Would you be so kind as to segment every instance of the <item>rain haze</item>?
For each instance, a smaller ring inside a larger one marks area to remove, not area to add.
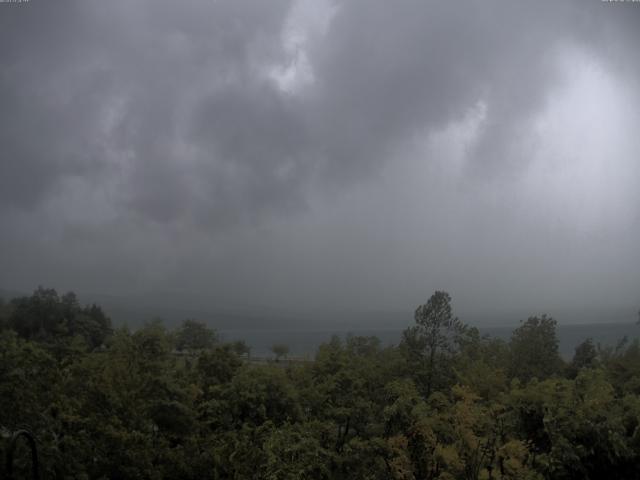
[[[367,313],[406,312],[405,325],[411,321],[411,312],[437,289],[450,292],[456,313],[471,323],[495,324],[547,312],[562,322],[635,320],[640,302],[640,6],[633,2],[569,1],[537,2],[477,1],[462,2],[281,0],[159,1],[34,1],[0,4],[0,290],[27,293],[39,285],[75,291],[83,298],[157,299],[176,308],[252,312],[252,326],[268,326],[270,312],[288,312],[299,324],[352,313],[366,325]]]

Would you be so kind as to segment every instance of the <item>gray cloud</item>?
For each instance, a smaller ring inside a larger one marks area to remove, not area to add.
[[[36,1],[0,7],[0,145],[0,211],[5,227],[0,235],[1,284],[26,286],[41,282],[95,290],[200,289],[220,301],[242,302],[249,295],[257,302],[297,306],[330,303],[354,308],[378,299],[380,308],[408,304],[432,288],[457,288],[472,306],[508,293],[514,306],[525,304],[532,288],[546,282],[540,300],[554,306],[556,291],[564,289],[580,302],[599,289],[599,282],[585,284],[585,274],[619,275],[616,286],[636,281],[638,261],[632,246],[640,231],[637,196],[628,182],[639,174],[632,159],[639,149],[631,130],[617,133],[589,123],[590,140],[603,151],[582,151],[577,122],[566,135],[545,127],[569,101],[590,61],[599,74],[584,73],[588,90],[616,83],[629,103],[637,105],[640,9],[633,4],[590,2],[416,2],[355,1],[330,3],[275,1],[114,2]],[[572,200],[597,184],[601,155],[615,154],[620,175],[603,174],[613,189],[588,211]],[[614,301],[628,302],[640,293],[625,285]],[[563,168],[571,153],[567,141],[584,157]],[[566,179],[585,169],[593,174],[574,183]],[[576,104],[576,118],[587,117],[586,105]],[[618,254],[603,254],[606,243],[618,245]],[[597,106],[611,117],[619,114],[611,105]],[[593,256],[608,259],[583,269]],[[603,117],[604,124],[615,124],[616,118]],[[626,146],[612,147],[613,138]]]

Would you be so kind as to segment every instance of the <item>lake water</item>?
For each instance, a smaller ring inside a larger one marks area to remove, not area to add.
[[[228,329],[219,331],[224,341],[243,340],[251,347],[252,355],[261,356],[271,356],[270,347],[277,343],[287,345],[290,349],[290,356],[313,358],[318,346],[330,340],[332,335],[337,335],[343,338],[350,334],[366,336],[375,335],[380,339],[383,345],[397,344],[400,340],[402,333],[400,329],[368,329],[298,330],[272,329],[254,330],[249,329],[237,330]],[[610,324],[558,325],[557,330],[560,352],[564,358],[572,358],[576,346],[589,337],[596,343],[604,345],[616,345],[625,335],[630,339],[640,337],[640,326],[632,323]],[[481,334],[486,334],[508,341],[517,325],[512,327],[485,327],[479,328]]]

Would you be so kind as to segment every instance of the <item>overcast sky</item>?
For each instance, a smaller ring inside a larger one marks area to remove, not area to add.
[[[178,1],[152,0],[31,0],[26,3],[0,3],[0,288],[29,291],[41,284],[63,290],[128,295],[152,292],[196,293],[216,304],[302,309],[398,310],[424,303],[435,289],[449,290],[457,307],[469,313],[506,309],[532,311],[603,306],[637,309],[640,299],[640,2],[563,1],[213,0]]]

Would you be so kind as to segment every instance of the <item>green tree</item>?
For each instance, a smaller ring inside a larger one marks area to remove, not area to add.
[[[640,456],[636,447],[639,435],[637,425],[640,402],[633,396],[617,398],[613,386],[607,381],[605,371],[600,369],[583,369],[575,380],[551,378],[541,382],[532,381],[523,387],[514,386],[507,400],[512,414],[516,421],[513,427],[523,440],[529,442],[535,457],[534,464],[537,470],[547,478],[571,479],[576,478],[594,479],[605,478],[640,479],[637,467]]]
[[[218,339],[217,333],[213,330],[207,327],[206,323],[190,319],[185,319],[182,323],[176,333],[176,348],[179,350],[199,350],[210,349],[217,343]]]
[[[294,422],[300,419],[301,411],[298,399],[298,393],[289,380],[283,369],[272,366],[250,367],[240,368],[229,384],[222,397],[226,400],[235,425],[240,426],[244,424],[259,425],[269,421],[278,426],[282,425],[287,422]]]
[[[596,346],[591,338],[588,338],[576,347],[574,355],[569,367],[569,372],[572,377],[575,378],[580,370],[584,368],[592,368],[597,366],[598,354]]]
[[[246,355],[249,360],[250,358],[251,347],[244,341],[242,340],[238,340],[233,342],[232,341],[231,348],[236,354],[237,355],[241,357],[245,355]]]
[[[510,365],[510,375],[524,381],[528,381],[533,378],[544,379],[561,371],[563,363],[558,351],[558,340],[556,334],[557,321],[543,314],[541,317],[531,317],[513,332],[510,343],[511,360]]]
[[[136,331],[130,336],[134,347],[142,359],[149,360],[155,363],[168,354],[171,349],[172,339],[161,320],[154,320],[146,323],[143,327]]]
[[[0,331],[5,330],[3,329],[9,328],[9,323],[10,313],[9,306],[1,296],[0,299]]]
[[[48,339],[53,336],[67,333],[67,329],[65,312],[62,307],[60,299],[55,289],[47,289],[39,286],[30,297],[25,297],[15,298],[11,300],[12,312],[9,322],[9,326],[13,329],[22,337],[28,339]]]
[[[198,356],[196,368],[202,385],[207,388],[213,385],[229,382],[236,374],[241,365],[241,362],[232,350],[231,346],[224,344],[213,349],[203,352]]]
[[[8,325],[24,338],[45,342],[58,351],[60,356],[65,347],[65,339],[80,336],[91,350],[103,344],[112,332],[110,318],[96,305],[81,307],[76,295],[71,291],[59,297],[56,290],[39,287],[30,297],[24,297],[16,298],[11,301],[11,311],[8,321]]]
[[[509,346],[504,340],[486,336],[482,337],[472,328],[469,337],[463,346],[459,354],[454,360],[454,368],[457,382],[469,388],[481,397],[491,401],[497,400],[508,388],[507,370],[509,363]]]
[[[4,457],[6,433],[26,425],[36,434],[45,478],[175,478],[294,479],[510,480],[640,478],[640,341],[623,339],[616,347],[595,348],[590,339],[579,346],[567,371],[559,359],[553,319],[532,317],[514,332],[510,342],[480,336],[477,330],[455,322],[447,293],[438,292],[416,312],[416,325],[405,333],[401,346],[382,347],[378,338],[349,335],[344,341],[336,336],[319,347],[313,362],[297,362],[284,368],[274,364],[255,364],[240,360],[245,344],[216,344],[211,348],[193,348],[188,356],[173,353],[176,336],[156,320],[133,332],[121,327],[104,337],[104,347],[96,348],[111,324],[99,306],[82,307],[73,293],[58,296],[53,290],[39,289],[32,296],[12,301],[5,311],[7,322],[25,318],[24,330],[0,329],[0,457]],[[28,472],[25,455],[19,454],[20,471]],[[0,478],[7,475],[0,461]],[[572,375],[553,375],[573,370]]]
[[[604,347],[598,349],[598,355],[607,372],[607,378],[614,386],[620,394],[633,394],[640,395],[640,340],[637,338],[630,342],[625,336],[616,347]]]
[[[346,341],[346,348],[349,353],[356,355],[373,357],[380,353],[381,347],[379,338],[372,336],[359,336],[348,334]]]
[[[266,454],[266,458],[260,472],[260,478],[276,480],[313,480],[332,479],[331,472],[331,465],[334,455],[332,451],[322,444],[322,436],[317,434],[318,425],[313,423],[309,424],[300,423],[292,424],[286,423],[278,429],[274,429],[263,445]]]
[[[81,308],[78,306],[68,318],[67,326],[69,336],[79,336],[83,338],[90,349],[103,345],[112,333],[111,320],[104,312],[100,306],[94,304]]]
[[[283,344],[274,344],[271,348],[271,350],[274,354],[277,362],[282,358],[284,357],[286,359],[289,353],[289,348],[287,345]]]
[[[418,307],[415,312],[414,317],[416,325],[405,330],[403,334],[402,345],[406,352],[410,370],[427,398],[434,391],[444,386],[452,377],[451,359],[467,332],[467,327],[458,318],[453,316],[450,295],[443,291],[436,291],[430,298],[427,303]]]

